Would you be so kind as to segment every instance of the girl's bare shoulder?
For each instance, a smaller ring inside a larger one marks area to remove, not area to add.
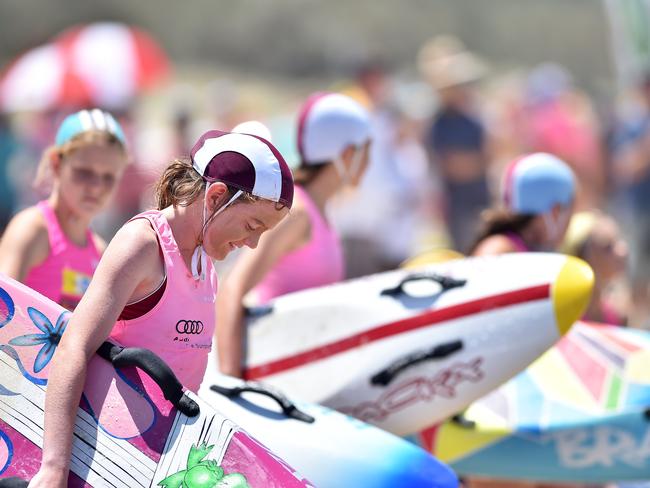
[[[133,263],[150,264],[156,264],[159,260],[159,248],[157,234],[147,219],[137,219],[128,222],[121,228],[117,232],[108,245],[104,254],[110,260],[117,261],[126,265]]]
[[[45,218],[43,214],[38,207],[33,206],[21,211],[12,218],[7,227],[2,237],[2,242],[3,246],[18,247],[22,248],[35,256],[42,256],[43,260],[49,253],[49,242],[47,226]]]
[[[472,255],[475,256],[482,256],[497,255],[514,252],[518,251],[512,241],[506,235],[496,234],[486,238],[478,244]]]

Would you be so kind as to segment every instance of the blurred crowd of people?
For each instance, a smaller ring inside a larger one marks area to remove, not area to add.
[[[343,234],[349,260],[348,276],[356,276],[393,268],[410,255],[431,247],[451,248],[464,253],[470,252],[478,237],[482,214],[488,209],[500,206],[506,165],[525,154],[540,152],[553,154],[568,164],[575,174],[578,188],[573,208],[575,221],[569,228],[563,250],[588,259],[596,271],[599,288],[613,307],[588,314],[594,320],[623,322],[647,328],[650,248],[645,208],[650,208],[650,144],[650,76],[642,79],[608,109],[597,111],[595,101],[575,83],[568,69],[548,62],[524,72],[498,75],[458,40],[447,36],[434,38],[422,47],[418,59],[419,70],[428,92],[408,85],[410,97],[403,95],[404,85],[377,67],[362,72],[357,85],[372,111],[376,127],[372,162],[360,189],[333,208],[334,221]]]
[[[374,137],[369,168],[359,188],[338,195],[329,210],[333,222],[342,237],[347,258],[347,278],[394,268],[412,255],[430,248],[450,248],[468,254],[478,235],[481,213],[499,201],[505,165],[524,153],[545,152],[558,156],[573,169],[579,185],[574,211],[590,212],[592,222],[602,218],[609,223],[591,226],[598,235],[578,250],[583,253],[600,253],[596,259],[628,270],[616,280],[615,305],[631,325],[647,326],[650,267],[650,159],[650,74],[628,92],[621,94],[616,106],[597,111],[595,101],[573,80],[569,69],[551,63],[541,64],[526,72],[498,73],[454,37],[436,37],[423,46],[417,58],[419,79],[406,79],[378,63],[365,64],[348,83],[335,87],[363,104],[371,111]],[[147,190],[165,164],[174,157],[187,153],[194,136],[209,126],[227,129],[244,119],[259,118],[271,128],[281,150],[292,147],[293,105],[273,113],[265,105],[263,113],[255,113],[255,107],[238,105],[236,85],[220,81],[210,88],[215,94],[213,112],[197,114],[193,103],[178,96],[168,102],[168,125],[163,131],[143,125],[133,111],[125,109],[116,115],[124,127],[134,160],[128,167],[110,210],[96,221],[96,229],[107,239],[130,217],[151,204],[151,192]],[[0,117],[0,225],[3,229],[11,216],[42,197],[31,187],[40,154],[53,138],[54,130],[69,110],[7,115]]]
[[[334,178],[335,170],[320,175],[322,183],[328,177],[337,182],[326,194],[330,221],[342,239],[347,279],[393,269],[422,251],[451,250],[467,255],[532,250],[557,250],[589,261],[595,273],[595,296],[584,318],[599,322],[650,328],[650,171],[650,72],[609,105],[595,100],[573,80],[570,69],[548,62],[527,70],[501,74],[464,46],[459,39],[443,35],[429,40],[417,55],[418,77],[397,74],[381,63],[369,63],[359,68],[353,77],[337,86],[308,87],[338,90],[368,109],[373,143],[367,147],[364,127],[364,161],[370,161],[359,184],[344,188],[348,174]],[[118,120],[99,114],[121,129],[111,135],[118,164],[109,183],[121,181],[111,207],[94,221],[94,229],[108,241],[125,222],[154,203],[153,184],[170,161],[189,154],[192,141],[207,129],[230,130],[243,120],[263,120],[275,143],[290,163],[299,164],[295,146],[296,108],[303,94],[287,97],[285,107],[268,102],[268,93],[252,102],[242,102],[237,84],[220,79],[205,88],[209,107],[197,108],[195,88],[179,85],[165,101],[166,116],[152,124],[134,106],[108,107]],[[60,136],[55,134],[65,117],[80,106],[0,115],[0,232],[19,211],[32,206],[45,196],[34,185],[42,153]],[[571,180],[566,198],[550,192],[545,203],[519,206],[502,197],[518,162],[537,164],[538,155],[555,178]],[[60,151],[47,157],[53,168],[67,155]],[[505,224],[485,233],[486,225],[505,215]],[[505,486],[468,481],[468,487]],[[83,179],[84,173],[70,173],[68,180]],[[98,155],[97,166],[106,161]],[[338,153],[327,159],[336,162]]]

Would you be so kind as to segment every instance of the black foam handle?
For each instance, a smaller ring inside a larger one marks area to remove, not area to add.
[[[383,370],[372,376],[370,380],[371,384],[379,386],[386,386],[395,379],[396,376],[405,370],[420,363],[430,360],[435,360],[444,358],[462,349],[463,344],[460,339],[455,341],[438,345],[429,350],[415,352],[402,357],[394,362]]]
[[[270,314],[274,311],[273,306],[274,305],[269,304],[265,305],[261,305],[252,307],[244,307],[244,317],[249,318],[257,318],[265,316]]]
[[[382,290],[380,295],[385,296],[396,296],[405,293],[404,287],[407,283],[415,281],[428,280],[439,284],[441,287],[440,293],[456,288],[464,286],[466,284],[466,280],[462,280],[434,273],[414,273],[407,276],[395,287]]]
[[[200,412],[198,404],[184,393],[182,385],[169,366],[158,356],[150,350],[143,348],[127,348],[105,341],[98,350],[97,354],[109,361],[116,367],[134,366],[147,373],[161,389],[165,398],[169,401],[182,413],[189,417],[196,417]]]
[[[17,477],[8,478],[0,479],[0,488],[25,488],[28,486],[29,482]]]
[[[455,415],[451,418],[452,423],[464,428],[470,429],[474,429],[476,426],[476,422],[472,420],[467,419],[464,412],[462,412]]]
[[[209,388],[214,391],[230,398],[241,396],[242,393],[247,392],[257,393],[271,398],[277,402],[285,416],[308,423],[312,423],[316,420],[312,416],[298,409],[294,403],[290,401],[287,397],[280,392],[272,389],[259,383],[253,382],[245,382],[243,386],[227,387],[219,385],[213,385]]]

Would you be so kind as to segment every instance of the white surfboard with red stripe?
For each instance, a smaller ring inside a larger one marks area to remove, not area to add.
[[[557,254],[528,254],[462,259],[411,270],[399,270],[287,295],[274,300],[267,309],[258,309],[249,321],[246,378],[263,380],[307,401],[324,404],[401,435],[413,433],[458,411],[520,371],[558,340],[581,314],[589,299],[593,281],[591,269],[583,261]]]

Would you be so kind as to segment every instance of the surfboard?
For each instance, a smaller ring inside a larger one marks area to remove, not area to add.
[[[249,310],[245,375],[247,379],[264,381],[303,400],[328,406],[399,435],[412,434],[459,411],[523,369],[559,339],[582,313],[591,294],[593,275],[587,264],[578,259],[557,254],[513,254],[495,257],[461,259],[422,267],[415,270],[398,270],[278,297],[267,306]]]
[[[523,372],[498,389],[472,404],[462,416],[464,422],[447,421],[440,426],[425,430],[419,437],[421,444],[440,458],[450,463],[459,474],[561,482],[606,482],[650,479],[650,332],[607,325],[579,323],[555,346]]]
[[[159,486],[166,488],[190,487],[302,487],[311,485],[290,467],[226,417],[189,391],[184,391],[167,366],[148,351],[128,349],[105,343],[101,350],[111,362],[97,355],[91,359],[75,425],[69,483],[71,487],[116,487],[125,488]],[[44,403],[50,362],[71,314],[58,305],[25,286],[5,276],[0,276],[0,476],[30,480],[40,467],[43,433]]]
[[[232,377],[215,374],[204,382],[199,392],[201,398],[249,431],[255,433],[256,437],[320,488],[337,488],[343,486],[371,488],[392,488],[398,486],[412,487],[453,488],[458,487],[458,481],[453,471],[420,448],[398,437],[365,423],[322,406],[290,399],[276,390],[258,382],[246,382]]]

